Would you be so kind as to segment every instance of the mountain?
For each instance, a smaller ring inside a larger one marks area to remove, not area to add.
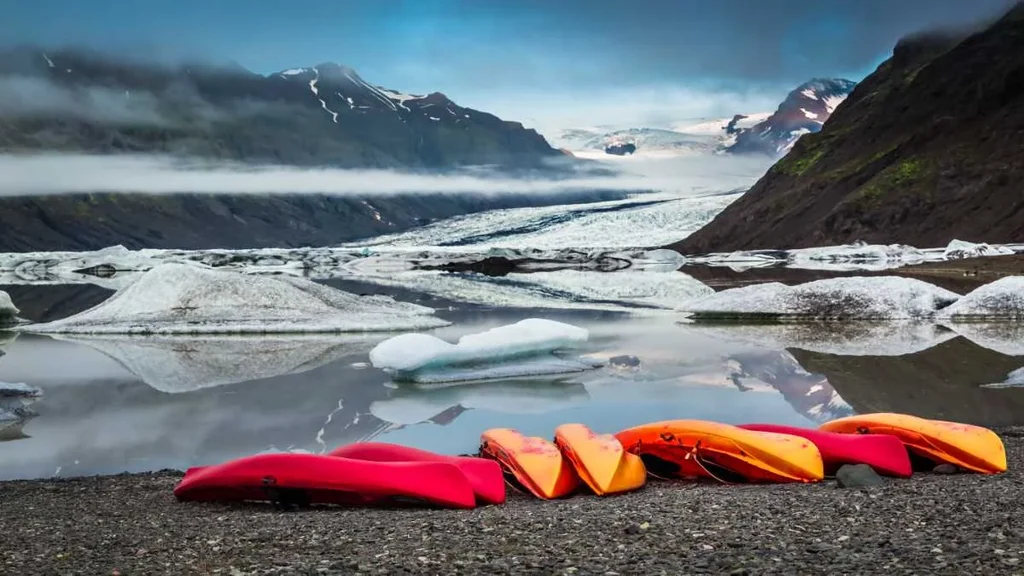
[[[772,115],[750,128],[737,128],[734,123],[727,126],[725,130],[735,135],[735,142],[725,147],[730,153],[762,153],[776,156],[786,154],[803,134],[818,132],[837,106],[846,99],[857,84],[853,81],[842,79],[813,79],[792,90]],[[742,120],[743,116],[738,116],[733,120]]]
[[[670,247],[685,253],[775,248],[780,249],[851,243],[858,240],[873,243],[903,243],[923,247],[944,246],[953,238],[979,242],[1024,242],[1024,200],[1019,183],[1024,181],[1024,3],[1019,3],[999,20],[973,34],[930,33],[904,38],[895,46],[892,56],[861,82],[834,112],[819,133],[807,134],[748,191],[699,231]]]
[[[222,159],[339,167],[410,168],[443,168],[466,165],[537,166],[546,158],[563,156],[535,131],[487,113],[459,106],[441,93],[413,95],[372,85],[348,67],[330,63],[263,76],[237,66],[217,67],[195,65],[163,66],[150,63],[122,61],[87,51],[66,50],[50,52],[23,48],[0,52],[0,151],[54,150],[98,153],[159,152]]]
[[[510,173],[561,173],[550,159],[570,159],[536,132],[488,113],[460,106],[442,94],[413,95],[373,85],[351,69],[334,63],[292,69],[264,76],[235,65],[184,64],[172,66],[112,57],[83,50],[19,48],[0,52],[0,155],[57,152],[111,155],[152,154],[247,163],[270,163],[306,167],[370,168],[422,172],[461,171],[480,164]],[[319,195],[191,194],[189,190],[163,195],[102,193],[0,198],[0,251],[87,250],[122,244],[130,248],[226,248],[327,245],[379,234],[392,233],[438,219],[482,210],[623,198],[626,193],[591,191],[569,194],[424,194],[416,192],[374,197]]]

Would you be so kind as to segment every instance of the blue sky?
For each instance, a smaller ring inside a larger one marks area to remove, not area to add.
[[[260,74],[331,60],[351,66],[370,82],[410,92],[443,91],[459,103],[537,125],[635,124],[772,109],[790,88],[814,76],[836,76],[859,80],[887,57],[898,37],[927,27],[957,25],[1000,14],[1013,0],[343,0],[298,3],[271,0],[0,0],[0,40],[53,46],[77,44],[139,56],[235,61]]]

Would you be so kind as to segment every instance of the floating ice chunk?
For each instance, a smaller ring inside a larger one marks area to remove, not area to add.
[[[16,321],[16,316],[20,311],[13,303],[9,295],[5,291],[0,291],[0,327],[4,326],[13,325]]]
[[[992,245],[985,243],[975,243],[953,239],[947,246],[943,254],[945,259],[955,259],[970,258],[986,256],[1011,255],[1015,253],[1014,250],[1006,246],[998,245]]]
[[[546,319],[530,318],[516,323],[461,337],[455,345],[431,335],[415,333],[405,334],[391,338],[377,345],[368,356],[374,366],[392,372],[398,380],[427,381],[432,382],[573,372],[595,367],[592,362],[556,357],[552,353],[559,350],[572,348],[588,340],[590,334],[586,329]]]
[[[693,313],[693,319],[758,319],[773,320],[906,319],[929,318],[938,310],[953,303],[959,298],[957,294],[922,281],[910,278],[880,277],[844,277],[814,281],[794,286],[788,286],[777,282],[753,285],[730,289],[683,304],[681,310]]]
[[[166,263],[155,267],[99,305],[71,317],[49,323],[24,326],[20,330],[43,333],[155,334],[348,332],[400,330],[438,327],[449,323],[433,316],[430,308],[398,302],[383,296],[362,297],[315,283],[306,279],[287,276],[263,276],[216,270],[193,264]]]
[[[116,361],[151,387],[165,393],[178,393],[305,372],[355,354],[363,354],[383,337],[368,334],[296,335],[265,336],[118,336],[57,337],[63,340],[92,347]]]
[[[941,318],[957,321],[1024,320],[1024,276],[1008,276],[979,287],[962,297],[954,304],[938,313]]]

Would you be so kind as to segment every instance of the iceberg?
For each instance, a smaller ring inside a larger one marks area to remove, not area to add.
[[[366,334],[339,334],[335,335],[275,335],[271,336],[241,335],[226,336],[210,335],[123,336],[119,335],[56,336],[57,339],[91,347],[111,358],[152,388],[168,394],[183,393],[213,387],[253,381],[306,372],[352,355],[363,354],[382,337]]]
[[[1001,245],[992,245],[985,243],[975,243],[954,239],[948,244],[943,253],[944,259],[955,259],[972,258],[986,256],[1011,255],[1015,253],[1013,249],[1007,246]]]
[[[680,308],[696,320],[766,320],[773,321],[877,319],[882,320],[930,318],[939,310],[957,301],[961,297],[953,292],[916,279],[878,276],[874,277],[844,277],[819,280],[791,286],[776,282],[752,285],[729,289],[684,304]]]
[[[960,298],[957,302],[940,312],[938,317],[955,321],[981,321],[1002,320],[1019,321],[1024,320],[1024,276],[1008,276],[981,286]]]
[[[390,373],[395,381],[443,382],[576,372],[600,367],[603,363],[595,360],[559,356],[556,352],[576,347],[589,339],[589,330],[548,319],[530,318],[514,324],[496,327],[483,332],[461,336],[457,344],[452,344],[432,335],[417,333],[403,334],[381,342],[368,354],[371,364]]]
[[[15,307],[9,295],[5,291],[0,291],[0,327],[12,326],[17,323],[17,315],[21,311],[16,307]]]
[[[450,323],[433,316],[432,308],[398,302],[386,296],[358,296],[301,278],[289,276],[263,276],[211,269],[197,264],[164,263],[153,268],[100,304],[71,317],[47,323],[24,326],[18,330],[40,333],[126,334],[173,334],[324,333],[423,329],[444,326]]]

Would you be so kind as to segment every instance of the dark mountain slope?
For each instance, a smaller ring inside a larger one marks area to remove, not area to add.
[[[120,61],[85,51],[44,52],[33,48],[0,52],[0,151],[48,150],[99,153],[142,152],[180,154],[208,158],[338,167],[411,168],[442,168],[465,165],[494,164],[508,167],[537,166],[545,159],[563,156],[534,131],[484,112],[461,107],[442,94],[410,95],[369,84],[350,68],[330,63],[263,76],[235,67],[170,66]]]
[[[965,38],[934,33],[905,39],[896,45],[892,57],[860,83],[835,111],[818,134],[807,134],[748,192],[697,233],[670,247],[684,253],[819,246],[853,242],[905,243],[925,247],[945,245],[951,239],[997,242],[1024,241],[1024,2],[989,27]]]

